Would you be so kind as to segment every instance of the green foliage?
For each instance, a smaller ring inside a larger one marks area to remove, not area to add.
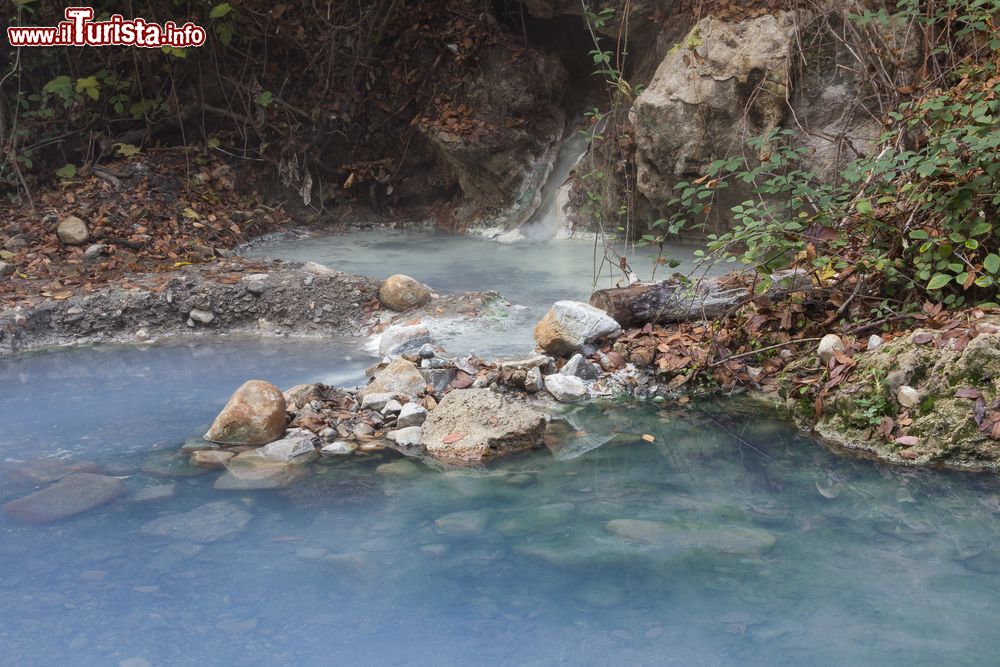
[[[55,174],[58,177],[62,179],[71,179],[75,177],[77,173],[77,168],[73,163],[68,163],[61,168],[56,171]]]
[[[755,196],[730,208],[736,226],[729,233],[709,237],[709,251],[730,261],[738,260],[766,275],[774,269],[794,262],[811,264],[821,278],[852,266],[890,289],[916,290],[952,306],[989,297],[1000,279],[1000,229],[995,225],[1000,207],[1000,39],[990,39],[969,53],[969,46],[997,33],[997,3],[984,0],[944,0],[930,17],[916,0],[903,0],[897,12],[867,11],[854,17],[859,24],[933,24],[938,32],[948,25],[950,40],[934,46],[933,53],[943,57],[964,43],[966,51],[957,55],[941,80],[941,85],[899,105],[889,114],[889,126],[873,155],[855,160],[844,169],[836,183],[823,182],[804,165],[809,149],[796,145],[792,131],[776,129],[749,142],[758,154],[754,158],[735,158],[713,162],[701,178],[676,184],[671,216],[655,223],[670,234],[699,226],[716,200],[716,193],[739,182]]]

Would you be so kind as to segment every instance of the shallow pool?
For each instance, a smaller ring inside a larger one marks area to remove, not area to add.
[[[527,353],[533,348],[532,328],[554,301],[564,299],[587,301],[593,289],[629,284],[618,264],[604,259],[604,247],[582,239],[500,243],[481,236],[423,232],[377,231],[299,238],[287,237],[255,245],[247,253],[296,261],[315,261],[341,271],[384,278],[397,272],[412,276],[442,294],[469,291],[496,291],[516,306],[511,309],[488,309],[484,317],[468,322],[425,320],[438,342],[455,354],[514,355]],[[695,271],[693,248],[684,246],[666,248],[661,258],[676,260],[677,267],[661,265],[654,271],[659,251],[652,247],[617,247],[615,252],[626,254],[632,271],[641,279],[664,278],[675,271],[687,274]]]
[[[440,470],[415,462],[377,468],[396,459],[387,454],[314,465],[312,475],[291,489],[230,493],[211,488],[216,473],[171,479],[149,476],[150,464],[203,430],[234,388],[250,376],[288,385],[308,381],[358,382],[367,361],[332,343],[229,341],[146,348],[113,347],[38,354],[0,363],[0,458],[8,462],[50,457],[94,462],[134,488],[173,483],[175,497],[141,505],[120,500],[56,524],[26,525],[0,514],[0,664],[9,665],[167,665],[385,665],[978,665],[995,663],[1000,641],[995,629],[1000,601],[1000,500],[996,476],[900,471],[839,457],[793,432],[755,405],[727,402],[668,412],[623,405],[588,406],[569,416],[575,432],[569,443],[499,462],[483,470]],[[151,521],[226,500],[251,518],[229,541],[203,544],[142,534]],[[0,502],[23,496],[33,488],[5,476],[0,483]],[[609,442],[591,450],[576,441]]]

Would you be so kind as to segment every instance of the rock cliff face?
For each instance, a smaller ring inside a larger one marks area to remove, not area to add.
[[[635,129],[638,190],[660,211],[665,211],[676,182],[700,177],[715,159],[747,154],[746,140],[780,126],[788,115],[789,69],[795,28],[794,13],[782,12],[736,23],[708,17],[698,22],[679,45],[670,51],[658,68],[652,80],[633,105],[629,118]],[[744,193],[731,192],[729,197],[739,197],[741,201]]]
[[[432,148],[447,177],[458,183],[465,203],[475,209],[508,207],[520,199],[530,182],[530,176],[537,163],[553,150],[563,131],[565,117],[560,105],[566,84],[566,71],[555,56],[531,49],[514,50],[509,44],[497,44],[486,49],[479,58],[479,65],[466,79],[461,87],[437,98],[437,113],[432,116],[434,122],[421,123],[419,129]]]
[[[646,222],[668,215],[676,183],[700,177],[715,159],[744,156],[752,166],[758,156],[747,140],[778,128],[792,131],[795,142],[809,149],[803,165],[824,180],[834,179],[847,162],[870,152],[882,131],[868,64],[845,45],[845,36],[861,30],[880,54],[879,73],[894,85],[905,86],[919,65],[918,40],[904,28],[881,35],[871,27],[861,28],[847,20],[848,7],[833,4],[801,10],[786,2],[744,3],[737,8],[706,3],[700,16],[684,3],[634,2],[627,22],[620,24],[618,15],[597,31],[606,49],[618,48],[620,35],[629,37],[625,75],[633,89],[645,86],[623,118],[625,131],[610,154],[616,162],[605,164],[593,151],[588,169],[614,175],[620,183],[604,190],[617,196],[634,191],[629,207],[635,217]],[[585,204],[594,185],[575,175],[561,211],[579,228],[589,217]],[[729,207],[747,198],[747,191],[731,185],[713,205],[709,233],[730,228]],[[560,0],[525,0],[524,7],[540,18],[582,14],[579,4]]]

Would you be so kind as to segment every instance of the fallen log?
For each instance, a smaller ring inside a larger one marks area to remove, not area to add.
[[[800,271],[783,271],[772,274],[772,285],[763,295],[753,295],[747,287],[734,287],[723,282],[722,278],[707,278],[694,282],[684,282],[674,279],[653,283],[639,283],[626,287],[597,290],[591,295],[590,304],[605,311],[623,327],[637,327],[648,323],[661,324],[686,321],[716,319],[726,315],[753,298],[764,297],[774,300],[783,298],[792,292],[812,290],[813,286],[808,275]]]

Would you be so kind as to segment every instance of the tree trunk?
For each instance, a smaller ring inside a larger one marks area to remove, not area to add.
[[[733,287],[720,285],[720,278],[707,278],[695,283],[685,284],[672,279],[656,283],[642,283],[620,288],[598,290],[591,295],[590,304],[605,311],[623,327],[635,327],[650,323],[667,323],[698,320],[710,320],[726,316],[754,297],[748,287],[743,286]],[[787,270],[771,275],[772,284],[762,297],[774,300],[783,298],[792,292],[811,291],[813,287],[810,277],[803,272]]]
[[[714,319],[724,315],[747,297],[747,289],[707,289],[703,286],[683,285],[671,279],[657,283],[642,283],[620,288],[598,290],[591,295],[590,304],[605,311],[623,327],[635,327],[650,323],[666,323],[699,319]]]

